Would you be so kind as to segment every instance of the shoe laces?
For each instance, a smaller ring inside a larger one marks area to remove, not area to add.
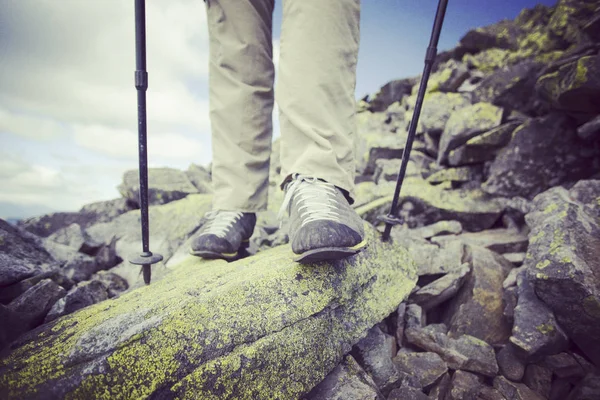
[[[277,217],[282,220],[285,212],[290,213],[292,199],[294,199],[297,206],[297,210],[302,222],[301,226],[313,221],[322,220],[328,220],[340,222],[337,206],[336,189],[334,185],[322,181],[315,177],[297,174],[293,174],[291,182],[287,184],[285,196]]]
[[[217,210],[219,211],[211,211],[206,213],[205,217],[207,220],[202,229],[200,236],[209,235],[214,235],[220,238],[222,238],[226,236],[228,229],[230,229],[236,221],[240,220],[243,215],[243,212]]]

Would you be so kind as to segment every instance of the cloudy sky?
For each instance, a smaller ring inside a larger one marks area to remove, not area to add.
[[[47,212],[77,210],[84,204],[118,197],[117,187],[125,170],[137,168],[136,96],[133,80],[135,65],[134,22],[134,2],[122,0],[0,0],[0,218],[29,216]],[[147,0],[147,67],[149,74],[148,108],[149,158],[151,166],[166,166],[184,169],[191,163],[206,165],[210,162],[210,123],[208,117],[207,57],[208,41],[203,0]],[[420,74],[437,4],[436,0],[362,0],[361,43],[357,80],[357,98],[373,92],[390,80]],[[450,0],[439,49],[451,49],[469,29],[516,16],[522,8],[540,3],[554,5],[552,0]],[[275,58],[278,52],[281,17],[281,1],[275,9],[274,32]]]

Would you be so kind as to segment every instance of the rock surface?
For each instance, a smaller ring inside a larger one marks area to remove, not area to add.
[[[414,266],[403,249],[382,243],[373,230],[367,230],[370,247],[361,254],[343,262],[305,266],[292,262],[288,248],[284,246],[263,252],[258,256],[227,264],[221,261],[204,261],[191,257],[162,280],[100,305],[86,308],[32,333],[13,346],[13,352],[0,362],[0,391],[3,398],[31,397],[35,391],[42,391],[52,397],[63,397],[68,393],[76,397],[92,397],[100,392],[112,397],[176,396],[234,398],[266,397],[261,388],[268,391],[268,396],[293,398],[311,390],[341,361],[343,354],[365,334],[366,329],[393,311],[413,287],[416,278]]]

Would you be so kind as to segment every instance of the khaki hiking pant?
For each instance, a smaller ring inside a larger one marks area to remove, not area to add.
[[[356,69],[359,41],[360,0],[283,0],[283,14],[277,89],[275,94],[280,113],[282,181],[293,173],[307,174],[323,179],[345,190],[350,198],[354,198],[354,175],[355,97]],[[213,159],[212,172],[214,191],[213,209],[253,212],[266,210],[272,135],[272,114],[274,102],[274,71],[272,41],[272,17],[275,0],[206,0],[210,43],[209,80]]]

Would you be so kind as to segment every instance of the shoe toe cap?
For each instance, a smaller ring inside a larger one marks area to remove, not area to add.
[[[215,235],[203,235],[194,239],[191,245],[192,251],[207,251],[217,253],[226,254],[235,253],[239,245],[234,248],[234,244],[230,243],[226,239],[219,237]]]
[[[310,250],[327,247],[346,248],[355,246],[363,241],[364,235],[362,231],[355,230],[346,225],[331,221],[318,221],[311,222],[300,228],[292,241],[292,249],[294,253],[299,254]]]

